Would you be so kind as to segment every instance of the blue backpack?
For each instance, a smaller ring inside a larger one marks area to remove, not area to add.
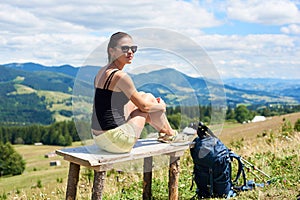
[[[194,139],[194,147],[190,149],[190,153],[192,157],[194,165],[193,174],[193,179],[197,186],[196,195],[193,197],[204,198],[221,197],[228,198],[236,196],[236,190],[247,190],[249,189],[246,182],[246,177],[244,169],[244,165],[240,157],[236,154],[231,151],[217,138],[207,126],[200,122],[198,126],[193,128],[197,129],[197,133],[198,137]],[[236,176],[234,180],[232,180],[232,168],[231,163],[234,158],[238,161],[238,168]],[[243,185],[238,187],[236,184],[240,176],[241,174],[243,178]],[[191,188],[193,188],[193,183]]]

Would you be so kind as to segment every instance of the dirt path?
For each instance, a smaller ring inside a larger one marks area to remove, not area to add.
[[[295,113],[279,116],[275,116],[267,119],[267,120],[260,122],[251,123],[236,125],[232,127],[225,127],[219,137],[223,142],[227,144],[231,142],[232,141],[237,140],[242,138],[247,139],[254,139],[256,138],[258,134],[260,134],[264,131],[271,131],[269,130],[277,131],[280,129],[283,123],[283,119],[289,120],[292,123],[293,127],[298,118],[299,120],[300,118],[300,112],[296,113]]]

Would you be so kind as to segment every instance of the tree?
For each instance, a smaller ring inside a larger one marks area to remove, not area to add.
[[[245,105],[239,105],[235,110],[235,119],[240,123],[246,122],[247,121],[251,119],[252,118],[252,114],[251,113],[247,108]]]
[[[79,135],[78,135],[74,121],[70,121],[69,123],[68,121],[68,126],[69,132],[71,136],[73,141],[80,141]]]
[[[179,126],[181,121],[181,117],[180,113],[176,113],[176,114],[168,116],[167,117],[169,121],[172,128],[178,129],[180,128]]]
[[[0,153],[1,151],[0,158],[0,176],[9,175],[17,175],[22,174],[25,169],[25,162],[20,154],[15,151],[13,147],[10,143],[2,144],[4,143],[0,142]]]
[[[235,114],[234,109],[233,109],[230,107],[229,106],[226,112],[226,119],[229,120],[234,120],[235,118]]]

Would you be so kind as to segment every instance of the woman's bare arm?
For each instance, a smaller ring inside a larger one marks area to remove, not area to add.
[[[164,102],[164,101],[157,102],[149,101],[144,98],[142,94],[137,91],[134,84],[132,80],[126,73],[123,72],[115,74],[118,76],[118,80],[116,84],[116,87],[125,93],[126,96],[143,112],[148,112],[146,113],[161,111],[165,112],[166,110],[166,105]]]

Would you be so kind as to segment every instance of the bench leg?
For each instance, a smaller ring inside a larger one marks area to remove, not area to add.
[[[104,187],[104,183],[106,174],[106,171],[94,171],[94,179],[92,193],[92,200],[100,200],[102,199],[102,195]]]
[[[76,199],[77,187],[78,182],[79,178],[80,165],[70,162],[69,169],[68,179],[67,186],[66,196],[66,200],[74,200]]]
[[[152,196],[152,190],[151,192],[152,182],[152,169],[153,157],[146,157],[148,158],[144,158],[144,166],[143,171],[144,169],[143,178],[143,200],[150,200]]]
[[[179,180],[180,166],[180,157],[170,156],[170,160],[169,177],[169,200],[177,200],[178,198],[178,184]]]

